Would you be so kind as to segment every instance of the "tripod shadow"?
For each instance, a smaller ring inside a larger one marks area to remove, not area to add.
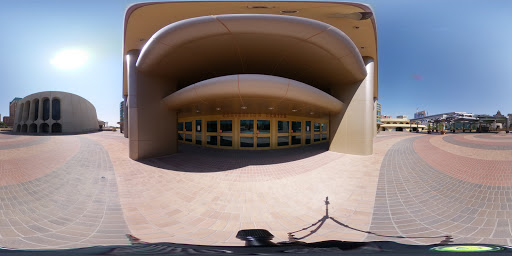
[[[325,215],[316,222],[306,227],[299,230],[288,233],[288,238],[290,242],[299,242],[304,239],[312,235],[318,231],[324,224],[327,220],[331,220],[335,223],[345,228],[360,232],[377,236],[381,237],[396,238],[410,239],[427,238],[444,238],[438,244],[448,244],[454,241],[452,235],[434,236],[405,236],[397,235],[399,236],[391,235],[385,235],[372,232],[355,228],[341,222],[332,217],[329,216],[329,212],[328,205],[330,204],[327,196],[324,202],[326,208]],[[301,237],[295,237],[295,233],[308,230],[312,228],[315,227],[313,230],[309,231],[309,233]]]

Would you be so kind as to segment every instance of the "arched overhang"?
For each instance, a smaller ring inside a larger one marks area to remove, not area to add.
[[[240,111],[255,112],[266,112],[270,106],[273,110],[282,112],[303,111],[307,108],[308,112],[313,111],[330,113],[336,113],[342,110],[343,104],[341,101],[318,89],[303,83],[289,79],[274,76],[250,74],[244,74],[240,75],[232,75],[209,79],[189,86],[175,92],[163,99],[163,103],[173,110],[182,110],[186,112],[205,111],[214,111],[222,105],[224,111],[229,111],[236,112]],[[224,109],[226,107],[231,109]]]
[[[305,18],[290,16],[259,14],[228,14],[198,17],[179,21],[166,26],[155,33],[143,48],[136,64],[138,71],[162,75],[176,82],[178,89],[208,79],[227,75],[242,74],[261,74],[277,76],[292,79],[315,87],[327,91],[334,87],[361,81],[367,76],[365,65],[357,48],[349,37],[339,29],[322,22]]]

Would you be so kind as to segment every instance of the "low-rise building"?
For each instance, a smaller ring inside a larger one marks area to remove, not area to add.
[[[382,123],[380,126],[381,131],[423,131],[426,127],[426,126],[419,123],[413,122],[411,123],[409,119],[405,118],[384,118],[386,119],[382,119]]]
[[[3,122],[9,127],[13,127],[16,115],[17,108],[18,106],[18,102],[22,99],[18,97],[15,97],[9,104],[9,114],[8,118],[4,118],[5,121]]]

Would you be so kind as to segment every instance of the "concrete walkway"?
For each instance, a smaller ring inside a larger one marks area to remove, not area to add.
[[[455,135],[435,135],[406,139],[397,143],[388,151],[382,164],[371,228],[373,232],[384,235],[398,235],[409,237],[408,239],[392,239],[408,243],[436,243],[444,240],[443,236],[450,235],[456,243],[489,243],[511,245],[512,197],[512,150],[504,150],[512,145],[512,136],[495,134],[491,135],[459,134]],[[389,240],[389,237],[369,236],[365,240]]]
[[[295,231],[294,238],[307,242],[333,239],[354,241],[373,240],[392,240],[408,243],[436,243],[449,234],[458,242],[486,242],[509,244],[512,203],[510,199],[512,136],[493,134],[426,135],[413,133],[381,132],[375,140],[373,156],[353,156],[326,151],[325,143],[307,147],[266,151],[236,151],[205,148],[180,144],[180,154],[137,162],[128,158],[128,140],[118,133],[102,132],[92,134],[61,136],[22,136],[0,133],[0,246],[15,248],[68,248],[102,244],[128,244],[125,234],[131,234],[147,242],[168,242],[220,245],[244,245],[235,236],[239,229],[265,228],[275,235],[274,241],[289,240],[288,233]],[[329,196],[328,215],[340,223],[326,218],[325,198]],[[369,230],[378,235],[371,235],[357,230]]]

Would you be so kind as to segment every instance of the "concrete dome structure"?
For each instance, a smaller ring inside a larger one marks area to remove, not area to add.
[[[71,93],[55,91],[46,91],[29,95],[22,99],[19,104],[16,115],[16,119],[14,125],[14,131],[21,133],[84,133],[98,130],[98,121],[95,107],[87,100],[77,95]]]

